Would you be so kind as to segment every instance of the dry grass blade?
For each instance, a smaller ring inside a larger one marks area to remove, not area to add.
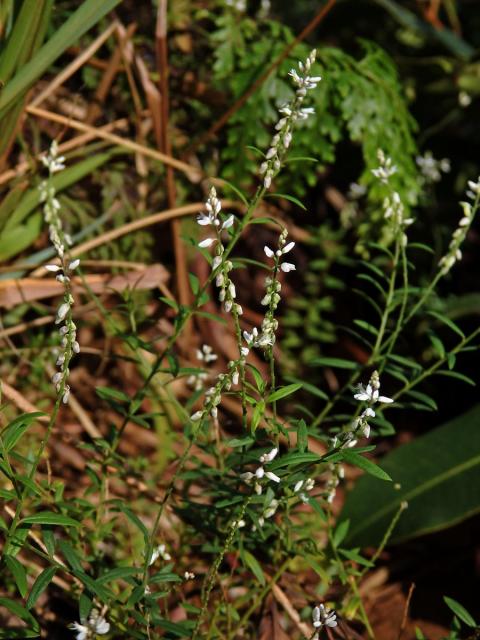
[[[34,107],[39,105],[80,68],[84,65],[87,60],[103,45],[113,33],[118,25],[114,22],[101,34],[74,60],[60,73],[56,75],[49,85],[31,101],[30,106]]]
[[[201,173],[197,168],[190,165],[151,148],[121,137],[106,131],[81,122],[80,121],[57,114],[50,111],[31,106],[26,109],[28,113],[36,117],[41,118],[90,134],[94,137],[106,140],[112,144],[117,145],[130,150],[135,153],[139,153],[152,158],[185,173],[189,180],[193,182],[198,182],[202,177]]]

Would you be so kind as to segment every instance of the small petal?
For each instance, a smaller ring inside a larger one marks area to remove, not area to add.
[[[281,481],[280,477],[279,477],[275,474],[273,472],[267,471],[266,473],[265,471],[265,476],[272,481],[279,483]]]
[[[286,262],[285,262],[281,264],[281,269],[282,271],[287,273],[291,271],[296,270],[296,268],[294,264]]]
[[[271,258],[274,257],[274,251],[267,246],[264,246],[264,251],[267,257]]]
[[[199,243],[199,247],[202,248],[207,248],[211,246],[215,241],[215,239],[213,238],[207,238],[205,239]]]

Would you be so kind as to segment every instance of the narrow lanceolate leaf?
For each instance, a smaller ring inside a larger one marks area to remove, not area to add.
[[[376,478],[387,481],[391,481],[391,477],[381,468],[369,459],[354,451],[346,450],[342,454],[342,459],[347,463],[358,467]]]
[[[26,517],[21,520],[21,524],[40,524],[51,525],[74,526],[80,526],[80,523],[67,516],[51,512],[41,512],[30,516]]]
[[[444,600],[447,605],[459,619],[463,622],[468,626],[473,627],[477,627],[476,623],[474,619],[468,611],[459,603],[455,600],[449,597],[445,596]]]
[[[312,359],[308,364],[311,366],[322,366],[343,369],[349,369],[353,370],[358,368],[358,364],[352,361],[339,358],[321,357]]]
[[[302,383],[294,383],[278,389],[269,395],[267,399],[267,402],[271,403],[279,400],[298,391],[302,387]]]
[[[7,555],[5,558],[5,562],[8,567],[13,575],[17,586],[21,596],[24,598],[28,589],[26,573],[25,569],[23,566],[15,557]]]
[[[13,449],[25,432],[31,425],[34,422],[40,417],[47,415],[41,412],[33,412],[28,414],[23,414],[14,419],[2,432],[1,436],[5,449],[7,452]]]
[[[57,567],[48,567],[42,571],[37,578],[34,583],[31,590],[26,603],[28,609],[32,608],[38,599],[41,594],[48,586],[52,580],[57,570]]]
[[[256,559],[251,553],[244,549],[241,552],[241,556],[244,563],[252,572],[263,587],[265,584],[265,577],[260,565]]]
[[[342,515],[342,519],[350,518],[352,525],[345,541],[350,545],[374,545],[380,542],[402,502],[407,502],[408,507],[402,514],[392,534],[391,541],[396,542],[445,528],[480,511],[480,503],[478,499],[478,488],[480,484],[480,405],[467,413],[419,438],[398,448],[382,460],[382,466],[392,479],[393,483],[382,483],[366,476],[362,477],[347,498]]]

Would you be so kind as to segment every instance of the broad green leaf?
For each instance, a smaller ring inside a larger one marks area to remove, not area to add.
[[[478,499],[478,489],[480,482],[480,404],[474,409],[397,449],[382,459],[381,465],[392,478],[393,483],[382,483],[366,476],[362,477],[348,496],[341,517],[351,519],[351,527],[346,540],[347,544],[374,545],[380,542],[402,502],[407,502],[408,508],[402,514],[393,532],[391,540],[395,542],[442,529],[461,521],[480,511],[480,503]]]
[[[21,563],[13,556],[5,555],[5,562],[8,567],[13,575],[17,586],[22,598],[24,598],[26,594],[28,589],[26,573],[25,569]]]
[[[283,387],[276,390],[267,397],[267,402],[272,403],[284,398],[285,397],[294,393],[302,387],[302,383],[294,383]]]
[[[262,569],[260,565],[254,556],[250,552],[245,549],[243,549],[240,554],[245,565],[250,569],[262,586],[266,585],[265,584],[265,577]]]
[[[22,524],[39,524],[52,525],[73,526],[78,527],[81,523],[76,521],[70,517],[52,512],[39,512],[39,513],[23,518],[21,521]]]
[[[463,622],[468,626],[473,627],[477,627],[476,623],[474,619],[468,611],[459,603],[455,600],[449,597],[444,596],[444,600],[447,605],[459,619]]]
[[[57,570],[57,567],[48,567],[42,571],[37,578],[34,583],[29,594],[26,605],[28,609],[32,608],[37,600],[41,594],[48,586],[52,580]]]

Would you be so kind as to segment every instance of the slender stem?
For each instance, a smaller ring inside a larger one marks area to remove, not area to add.
[[[238,514],[230,524],[230,530],[223,547],[217,557],[208,574],[202,589],[202,607],[198,617],[196,623],[192,636],[192,640],[197,639],[202,622],[208,606],[210,595],[214,585],[217,574],[226,552],[227,552],[239,527],[239,523],[243,518],[247,508],[253,496],[249,495],[244,502]]]

